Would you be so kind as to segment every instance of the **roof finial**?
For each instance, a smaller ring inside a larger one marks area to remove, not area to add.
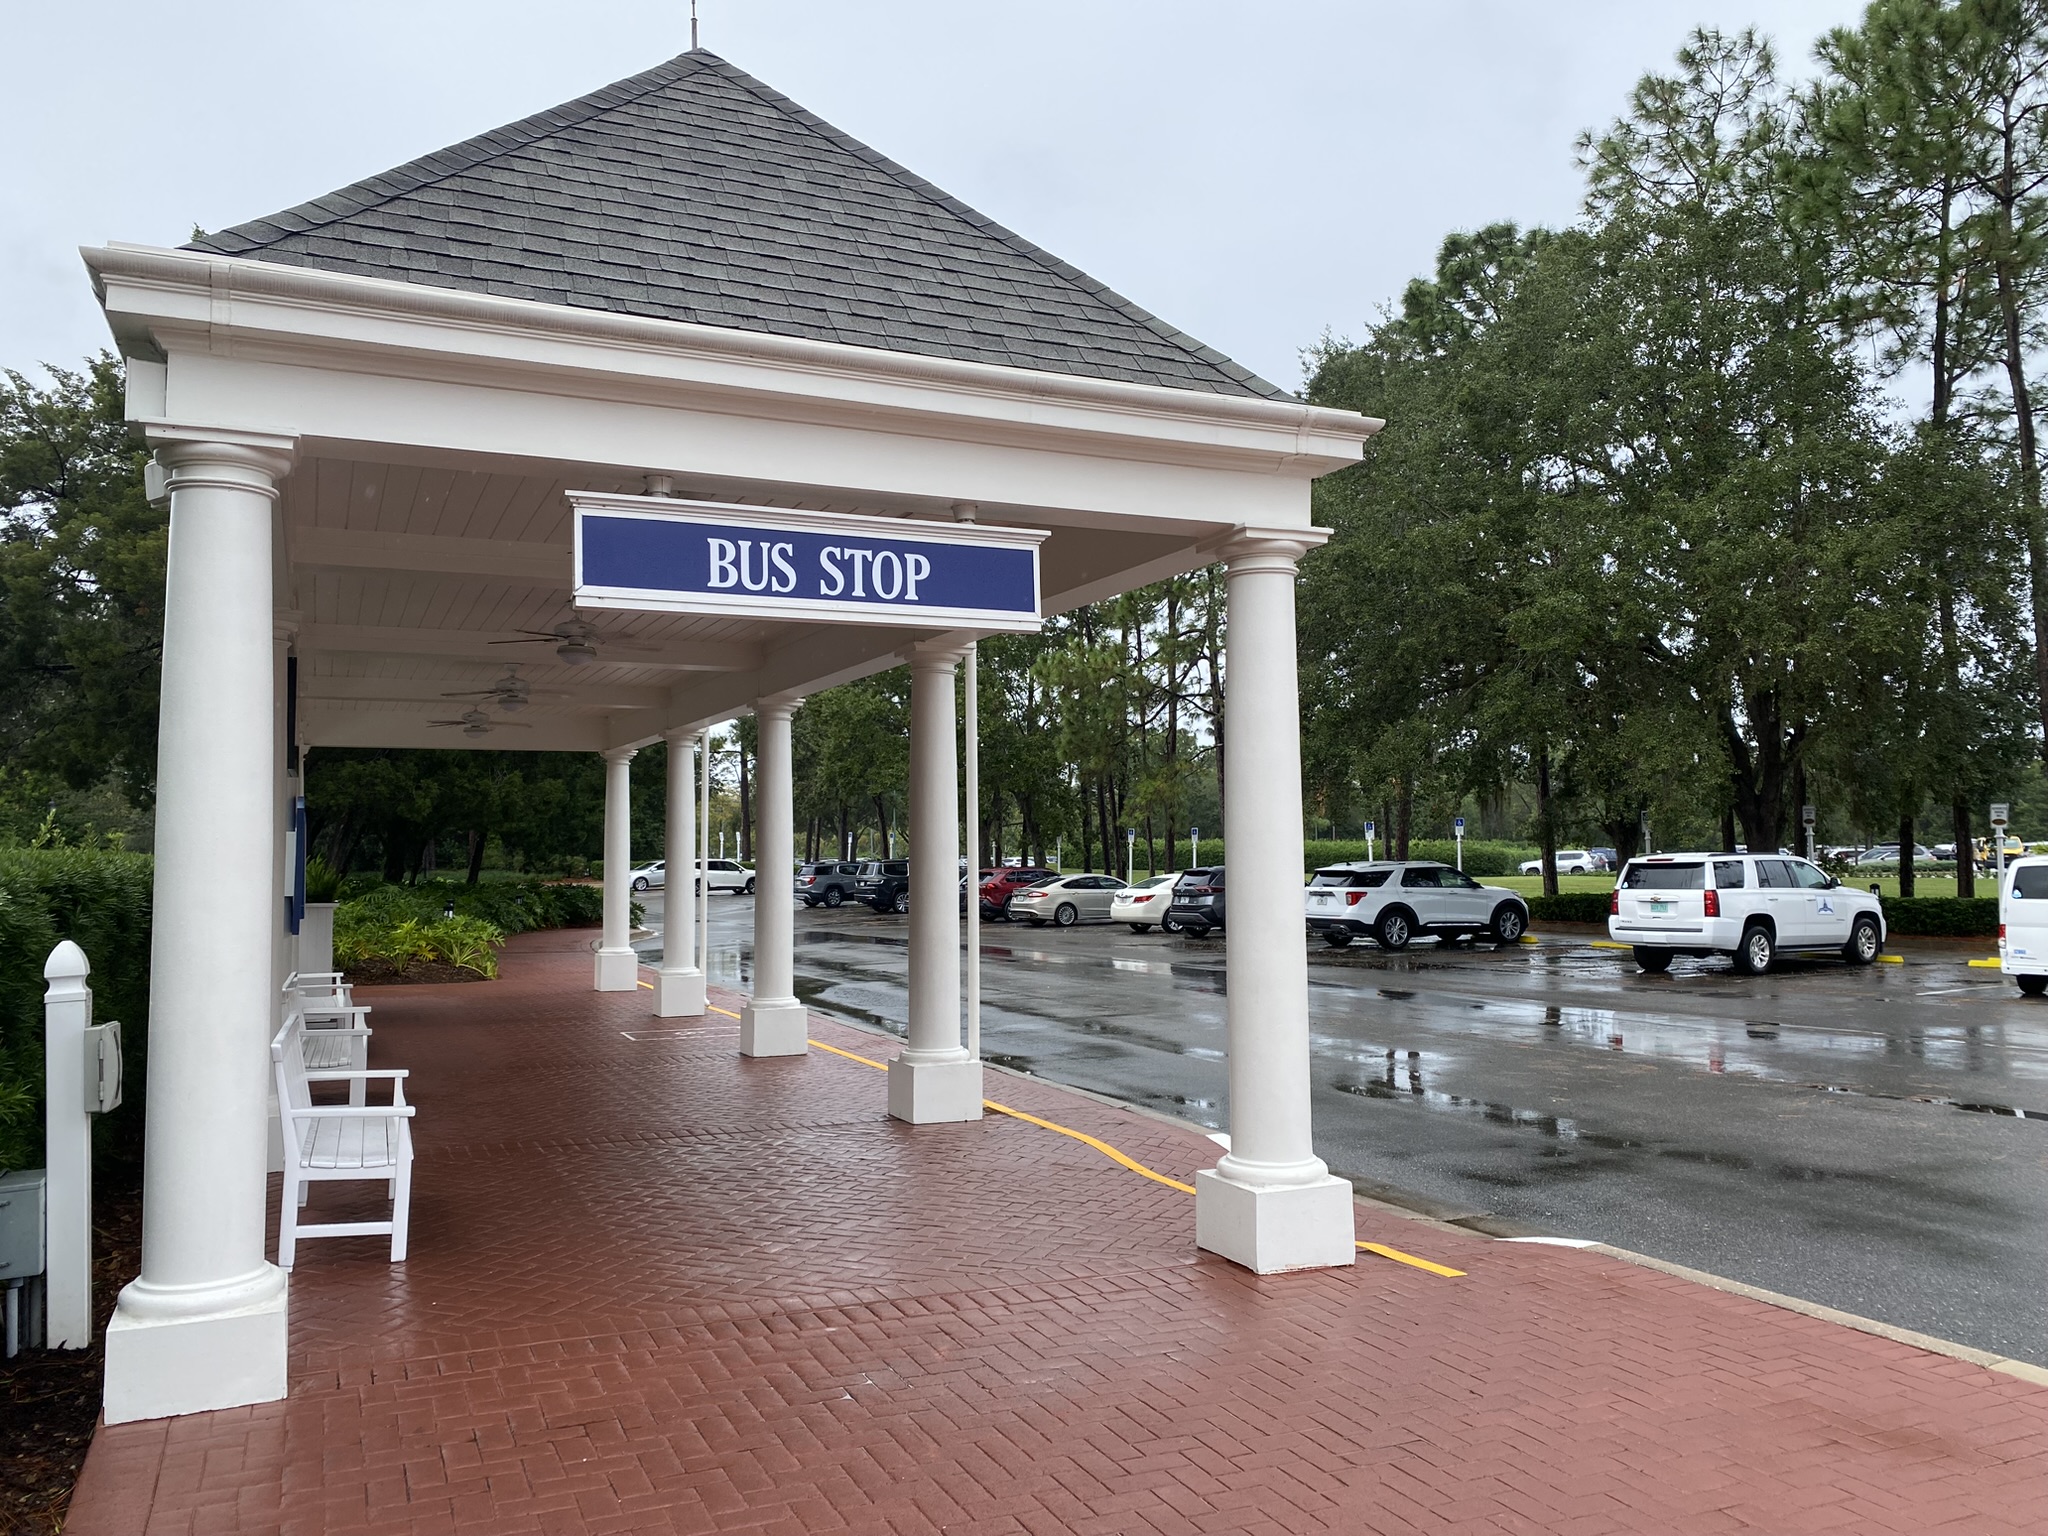
[[[691,0],[690,9],[690,45],[691,51],[698,51],[698,31],[697,0]]]

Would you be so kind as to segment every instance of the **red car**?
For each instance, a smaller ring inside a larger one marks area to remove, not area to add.
[[[985,918],[1010,922],[1009,900],[1017,891],[1055,877],[1056,872],[1043,867],[1027,866],[988,872],[980,887],[981,909]]]

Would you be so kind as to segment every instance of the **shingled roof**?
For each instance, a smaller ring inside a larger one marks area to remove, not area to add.
[[[278,214],[195,239],[189,249],[536,301],[1028,369],[1224,394],[1281,397],[1286,393],[892,162],[715,55],[698,50],[575,100]]]

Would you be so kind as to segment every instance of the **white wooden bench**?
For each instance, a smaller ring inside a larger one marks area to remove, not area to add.
[[[318,1069],[308,1064],[309,1049],[327,1044],[320,1037],[340,1030],[308,1030],[302,1017],[290,1017],[272,1041],[284,1150],[284,1184],[280,1210],[278,1265],[291,1270],[298,1238],[390,1234],[392,1263],[406,1258],[413,1151],[410,1124],[415,1109],[404,1101],[405,1070]],[[312,1181],[384,1181],[393,1205],[389,1221],[302,1224],[298,1213],[308,1200]],[[346,1082],[351,1090],[351,1104],[313,1104],[311,1084],[319,1082]],[[362,1102],[358,1091],[374,1079],[391,1082],[391,1104],[372,1105]]]
[[[303,1046],[307,1069],[364,1071],[367,1067],[367,1043],[372,1032],[365,1023],[371,1007],[353,1003],[351,988],[340,973],[293,973],[285,982],[283,992],[283,1022],[288,1025],[294,1017],[301,1018],[310,1037]],[[359,1105],[365,1103],[365,1082],[358,1080],[350,1084],[350,1102]]]

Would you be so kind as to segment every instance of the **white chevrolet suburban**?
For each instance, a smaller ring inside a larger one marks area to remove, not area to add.
[[[1875,962],[1887,932],[1879,897],[1848,888],[1804,859],[1774,855],[1695,853],[1654,855],[1630,860],[1620,875],[1610,903],[1609,937],[1632,946],[1635,960],[1645,971],[1664,972],[1675,955],[1732,955],[1738,970],[1755,976],[1766,972],[1779,953],[1833,953],[1856,965]]]

